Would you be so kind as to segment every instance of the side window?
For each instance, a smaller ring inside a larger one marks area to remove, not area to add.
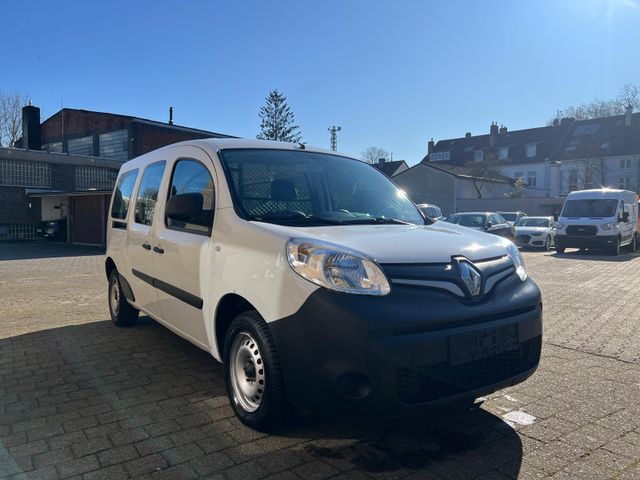
[[[175,195],[190,193],[198,193],[202,195],[203,204],[200,213],[190,222],[185,222],[170,218],[166,218],[166,225],[170,228],[183,230],[194,233],[207,234],[211,231],[213,221],[215,201],[214,202],[215,194],[213,180],[209,171],[203,164],[197,161],[189,159],[181,159],[176,162],[173,172],[169,193],[169,198]]]
[[[127,215],[131,196],[138,173],[138,168],[122,174],[114,190],[114,196],[111,211],[111,217],[115,219],[125,219]]]
[[[135,208],[135,222],[144,225],[151,225],[155,209],[158,194],[166,163],[165,161],[160,161],[148,165],[143,172],[138,192]]]

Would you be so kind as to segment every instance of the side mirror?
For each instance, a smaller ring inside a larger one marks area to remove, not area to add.
[[[203,197],[201,193],[186,193],[184,194],[178,194],[173,196],[168,200],[165,211],[166,216],[171,219],[183,222],[188,222],[193,220],[199,216],[202,210],[203,202]]]
[[[622,214],[622,221],[626,223],[627,222],[629,222],[629,213],[628,211],[624,211]]]
[[[485,229],[488,230],[492,228],[493,226],[494,225],[490,222],[487,222],[485,225]]]

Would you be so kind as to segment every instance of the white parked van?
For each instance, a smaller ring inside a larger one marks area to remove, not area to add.
[[[608,249],[613,255],[619,255],[621,247],[628,246],[634,252],[637,248],[638,205],[636,193],[630,191],[609,189],[594,189],[571,192],[567,197],[556,226],[556,251],[563,254],[566,248],[601,248]]]
[[[113,322],[119,326],[133,326],[140,310],[222,362],[230,403],[244,424],[267,431],[281,426],[295,407],[351,415],[394,415],[433,404],[466,401],[524,380],[535,371],[540,357],[542,309],[540,290],[527,275],[518,249],[507,239],[440,222],[432,224],[390,179],[366,163],[302,145],[239,139],[212,139],[186,142],[163,148],[124,163],[117,179],[110,211],[106,268],[109,285],[109,307]]]

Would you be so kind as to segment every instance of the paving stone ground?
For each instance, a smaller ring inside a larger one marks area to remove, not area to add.
[[[508,478],[601,479],[640,479],[640,256],[625,254],[617,258],[594,254],[525,252],[528,271],[543,289],[545,314],[543,355],[539,371],[526,382],[490,396],[479,407],[456,414],[433,414],[397,420],[370,421],[309,416],[280,435],[267,436],[246,428],[236,420],[226,398],[220,365],[206,354],[145,317],[136,328],[117,329],[108,320],[102,257],[94,250],[63,246],[0,243],[0,478],[118,478],[317,479],[327,478],[504,479]]]

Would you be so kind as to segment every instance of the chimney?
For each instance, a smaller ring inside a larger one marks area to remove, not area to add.
[[[168,120],[169,125],[173,125],[173,108],[171,105],[169,108],[169,122]]]
[[[384,164],[386,161],[386,159],[384,158],[379,158],[378,160],[378,164]]]
[[[472,135],[471,132],[466,132],[465,134],[465,138],[471,138]]]
[[[496,122],[492,122],[492,123],[490,127],[490,147],[494,146],[496,142],[498,133],[498,126]]]
[[[22,147],[29,150],[41,150],[41,135],[40,112],[40,108],[30,105],[22,107],[22,128],[23,132]]]
[[[428,143],[428,154],[431,154],[433,151],[435,146],[435,142],[434,142],[433,138],[430,139]]]
[[[631,126],[632,118],[633,106],[630,104],[626,107],[625,112],[625,122],[624,120],[625,127],[629,127]]]
[[[507,132],[507,127],[503,125],[501,125],[499,132],[501,134],[506,134]]]

